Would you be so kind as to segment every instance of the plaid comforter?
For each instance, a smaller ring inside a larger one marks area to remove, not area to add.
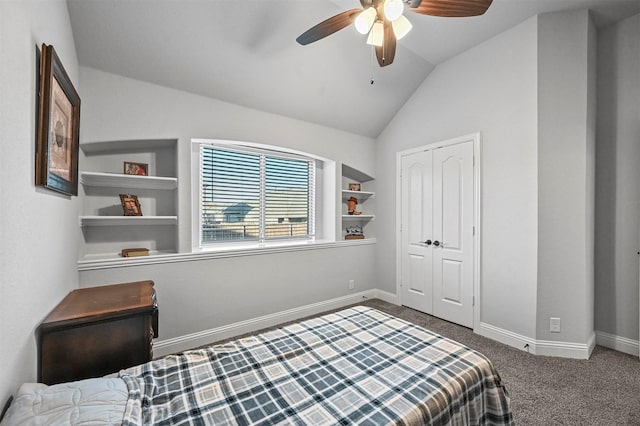
[[[487,358],[472,350],[420,327],[373,309],[359,306],[291,325],[256,336],[163,358],[119,372],[128,386],[129,394],[123,425],[155,424],[214,425],[350,425],[494,425],[513,424],[508,398],[499,376]]]

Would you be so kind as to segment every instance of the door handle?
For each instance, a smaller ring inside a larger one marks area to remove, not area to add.
[[[425,244],[428,246],[432,244],[432,241],[431,240],[427,240],[422,243]]]
[[[440,244],[441,243],[437,240],[433,242],[433,245],[436,247],[438,247]]]

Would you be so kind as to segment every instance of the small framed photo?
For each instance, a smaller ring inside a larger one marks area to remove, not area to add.
[[[133,175],[148,176],[148,164],[144,163],[128,162],[124,162],[124,174]]]
[[[74,196],[78,194],[78,163],[79,141],[80,111],[80,98],[54,49],[51,45],[43,44],[39,58],[40,62],[38,78],[37,113],[37,138],[35,176],[35,184],[67,195]]]
[[[124,216],[142,216],[142,212],[138,198],[136,195],[124,194],[119,194],[124,213]]]
[[[361,184],[359,183],[349,183],[349,190],[354,191],[361,191]]]
[[[346,228],[345,240],[360,239],[365,239],[362,228],[360,225],[353,225],[346,227]]]

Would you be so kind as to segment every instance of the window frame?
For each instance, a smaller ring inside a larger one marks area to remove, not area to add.
[[[192,189],[191,211],[192,231],[192,252],[215,251],[230,251],[313,244],[319,242],[335,241],[335,218],[333,218],[335,209],[335,197],[327,197],[326,187],[335,188],[335,174],[330,172],[335,170],[335,162],[308,153],[270,145],[246,142],[212,139],[192,139],[191,157],[192,169],[191,175]],[[297,160],[310,161],[314,163],[314,176],[309,178],[313,181],[314,199],[309,208],[309,221],[313,222],[315,232],[309,237],[279,238],[258,240],[224,240],[212,242],[202,242],[202,176],[200,150],[203,145],[215,147],[225,150],[244,152]]]

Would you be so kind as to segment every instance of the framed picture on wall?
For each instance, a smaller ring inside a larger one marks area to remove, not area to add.
[[[35,177],[35,184],[68,195],[78,195],[78,163],[79,143],[80,99],[52,45],[43,44],[40,56],[38,99],[37,135]]]

